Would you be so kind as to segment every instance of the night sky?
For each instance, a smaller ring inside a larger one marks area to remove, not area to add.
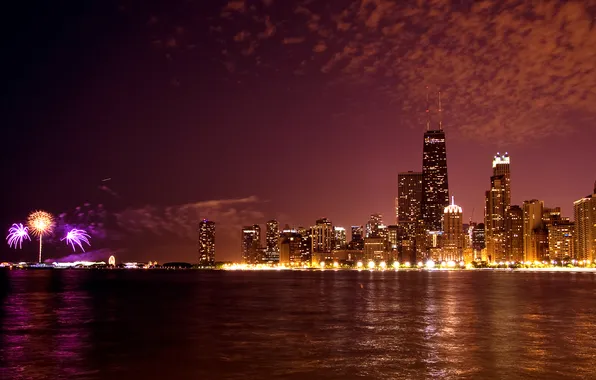
[[[442,93],[447,144],[450,193],[464,210],[464,219],[483,220],[484,192],[490,186],[492,155],[507,151],[511,156],[513,204],[536,198],[572,217],[572,201],[591,193],[596,176],[596,24],[596,1],[567,2],[487,1],[284,1],[280,0],[192,1],[101,1],[17,2],[5,10],[2,73],[2,161],[4,176],[0,221],[6,230],[14,222],[24,222],[30,210],[47,209],[69,225],[93,224],[93,252],[77,257],[100,258],[115,251],[119,260],[196,261],[196,227],[200,218],[209,218],[217,222],[217,260],[237,260],[240,256],[240,226],[277,218],[281,225],[308,226],[324,215],[340,226],[364,225],[371,213],[382,213],[386,224],[394,224],[398,171],[421,170],[426,87]],[[37,246],[28,242],[21,251],[0,248],[0,260],[35,260]],[[54,258],[73,253],[61,242],[58,229],[53,243],[49,243],[45,257]],[[438,123],[433,99],[433,123]]]

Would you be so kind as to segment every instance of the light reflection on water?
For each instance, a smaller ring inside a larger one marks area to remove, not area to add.
[[[143,378],[259,379],[263,378],[310,379],[392,378],[409,379],[431,378],[450,379],[590,379],[596,364],[596,344],[592,337],[595,327],[596,304],[594,300],[595,276],[590,273],[424,272],[317,271],[313,272],[213,272],[105,271],[10,271],[0,271],[0,378],[34,379],[51,378],[120,379]]]

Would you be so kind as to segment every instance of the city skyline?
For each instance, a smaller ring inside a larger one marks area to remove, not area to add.
[[[76,217],[78,208],[99,214],[100,203],[117,219],[119,232],[108,236],[91,231],[95,249],[112,249],[129,258],[166,261],[174,255],[181,260],[195,261],[197,224],[203,217],[217,222],[217,250],[223,259],[238,259],[241,227],[274,219],[297,226],[308,226],[325,215],[339,226],[364,225],[372,213],[382,214],[387,225],[394,224],[398,172],[421,171],[422,138],[425,128],[425,94],[441,91],[444,129],[448,137],[449,189],[463,210],[463,221],[482,222],[491,161],[495,152],[508,152],[512,159],[512,205],[522,205],[525,200],[538,199],[573,219],[573,202],[587,195],[594,184],[593,172],[580,163],[594,161],[594,78],[581,68],[591,59],[591,46],[569,45],[557,68],[549,64],[564,35],[577,32],[559,24],[561,19],[591,20],[589,9],[557,6],[559,17],[547,18],[550,1],[544,8],[530,7],[537,17],[518,17],[519,6],[507,7],[496,13],[471,6],[465,9],[446,9],[447,5],[435,4],[451,22],[445,23],[413,4],[361,9],[351,1],[332,9],[320,4],[274,2],[253,8],[244,1],[199,3],[119,4],[104,2],[40,4],[40,18],[29,17],[31,8],[15,3],[15,17],[10,20],[14,38],[8,48],[6,95],[2,114],[7,130],[1,152],[8,197],[2,199],[0,223],[6,230],[36,208]],[[414,39],[407,23],[403,34],[390,29],[407,15],[424,33]],[[492,42],[483,25],[500,25],[509,30],[528,30],[529,36],[507,31]],[[36,259],[30,245],[23,251],[0,248],[2,258]],[[540,42],[546,31],[555,31],[550,45]],[[48,257],[67,255],[65,247],[54,252],[48,245]],[[435,126],[439,120],[434,100],[429,110]],[[531,52],[524,47],[533,44],[537,47]],[[475,41],[459,40],[466,34]],[[432,41],[426,48],[419,42]],[[107,24],[113,33],[104,33]]]

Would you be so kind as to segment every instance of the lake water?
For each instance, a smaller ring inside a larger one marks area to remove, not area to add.
[[[423,271],[380,272],[350,271],[279,272],[68,270],[28,271],[0,270],[0,379],[310,379],[596,379],[596,275],[592,273],[534,273],[478,271],[431,272]]]

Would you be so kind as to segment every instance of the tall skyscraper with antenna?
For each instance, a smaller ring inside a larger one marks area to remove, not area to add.
[[[423,180],[423,190],[421,206],[421,212],[425,230],[428,231],[442,231],[442,222],[444,209],[449,205],[449,196],[447,164],[446,143],[445,134],[442,123],[442,115],[441,92],[438,93],[438,115],[439,119],[438,128],[431,128],[429,96],[427,91],[427,109],[426,107],[427,121],[426,130],[424,134],[422,174]]]

